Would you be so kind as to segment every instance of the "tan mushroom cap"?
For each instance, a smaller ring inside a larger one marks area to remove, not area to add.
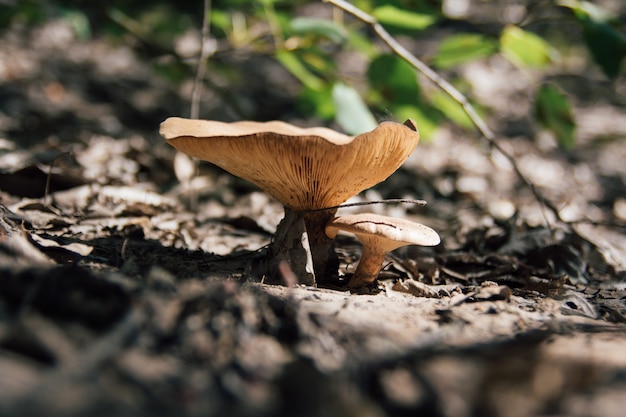
[[[340,230],[354,234],[365,245],[375,244],[380,250],[385,253],[406,245],[435,246],[441,242],[440,237],[436,231],[425,225],[404,219],[369,213],[347,215],[335,217],[326,225],[326,232],[327,236],[334,239]]]
[[[172,146],[189,155],[212,163],[239,177],[254,183],[291,210],[298,211],[337,206],[362,191],[384,180],[399,168],[418,144],[419,134],[414,123],[410,120],[403,124],[385,121],[372,131],[353,137],[348,136],[326,128],[301,128],[282,122],[255,122],[245,121],[232,123],[176,118],[169,118],[161,124],[160,133]]]
[[[359,288],[375,281],[383,265],[386,253],[403,246],[410,245],[434,246],[440,243],[440,237],[434,230],[424,225],[407,220],[374,214],[357,214],[336,217],[327,223],[325,231],[329,238],[334,239],[340,230],[355,234],[363,246],[363,252],[358,265],[352,277],[348,283],[349,288]]]

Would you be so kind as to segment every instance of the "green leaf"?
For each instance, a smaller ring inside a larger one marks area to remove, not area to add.
[[[474,125],[470,118],[460,104],[442,91],[436,91],[431,98],[432,105],[442,112],[446,118],[450,120],[459,126],[468,129],[472,128]]]
[[[190,28],[191,23],[189,17],[176,12],[173,7],[165,4],[144,7],[138,15],[129,13],[120,8],[111,8],[106,11],[109,18],[121,27],[148,42],[169,50],[173,48],[173,40]]]
[[[501,35],[500,42],[500,48],[503,55],[512,62],[521,67],[532,67],[543,68],[557,57],[557,53],[555,49],[541,37],[533,33],[525,31],[517,26],[509,25],[504,28]]]
[[[336,113],[335,117],[337,122],[344,130],[347,134],[355,135],[369,131],[376,127],[377,123],[369,109],[357,91],[351,87],[341,83],[336,83],[333,87],[332,93],[333,101],[335,105]]]
[[[313,90],[320,91],[324,86],[324,81],[308,70],[306,66],[295,53],[285,50],[276,52],[276,59],[293,75],[307,87]]]
[[[582,26],[584,39],[587,47],[595,63],[599,65],[607,77],[614,79],[618,76],[621,71],[623,63],[626,57],[626,35],[617,28],[621,24],[618,18],[605,9],[595,4],[585,1],[562,1],[560,5],[572,9],[576,18]]]
[[[175,60],[162,60],[160,61],[156,61],[153,63],[153,67],[158,74],[170,82],[174,84],[179,84],[189,79],[189,69],[188,65],[183,62]]]
[[[300,35],[312,34],[318,36],[325,37],[338,44],[344,43],[348,37],[346,30],[342,26],[338,25],[332,21],[323,19],[300,17],[298,17],[290,21],[290,25],[293,32]]]
[[[430,140],[440,124],[442,116],[429,106],[424,104],[418,104],[416,105],[398,105],[391,107],[396,121],[403,121],[410,118],[416,122],[421,140],[426,142]]]
[[[607,10],[600,6],[587,1],[569,0],[559,0],[558,5],[572,9],[577,18],[588,18],[595,22],[608,22],[617,18]]]
[[[451,36],[446,39],[440,44],[433,61],[434,65],[440,68],[445,69],[453,67],[466,62],[493,54],[497,49],[497,44],[491,39],[479,34],[461,34]]]
[[[546,129],[553,133],[563,148],[569,149],[573,147],[575,140],[575,131],[576,127],[570,103],[567,96],[554,86],[550,85],[544,85],[538,91],[535,99],[534,108],[534,115],[537,121]]]
[[[333,100],[332,87],[326,87],[321,90],[314,90],[305,86],[299,94],[297,102],[298,109],[304,114],[309,115],[313,114],[322,119],[327,120],[333,119],[335,116],[335,104]]]
[[[92,35],[91,26],[89,21],[86,15],[80,11],[68,9],[62,13],[63,18],[70,26],[73,30],[78,39],[85,40],[90,39]]]
[[[437,21],[436,17],[430,14],[423,14],[401,9],[391,5],[384,5],[374,9],[372,14],[381,24],[395,27],[400,29],[413,30],[422,30],[432,25]]]
[[[52,7],[45,5],[48,7],[42,7],[42,4],[36,0],[21,0],[18,2],[0,2],[0,28],[8,27],[13,22],[22,24],[33,25],[42,24],[50,17],[49,15]]]
[[[229,34],[232,30],[232,15],[222,10],[216,9],[211,10],[210,16],[210,20],[212,31],[214,31],[217,29],[224,34]]]
[[[348,30],[348,46],[353,49],[357,52],[361,53],[364,57],[368,58],[372,58],[379,53],[379,48],[371,40],[367,35],[357,30],[349,29]]]
[[[599,65],[607,77],[614,79],[619,75],[626,53],[626,37],[616,29],[607,23],[597,22],[590,20],[583,20],[582,23],[585,41],[594,61]]]
[[[315,47],[309,47],[298,50],[297,54],[301,61],[311,70],[320,74],[331,74],[336,69],[335,62],[332,57]]]
[[[427,141],[438,127],[441,119],[441,114],[430,105],[423,102],[420,93],[420,88],[415,70],[412,66],[402,59],[394,55],[381,55],[371,62],[367,75],[372,90],[370,94],[377,106],[385,112],[391,113],[396,121],[403,121],[411,117],[416,121],[422,138]]]
[[[394,55],[389,55],[385,54],[378,57],[371,62],[367,74],[370,85],[384,100],[384,105],[397,104],[415,104],[418,100],[420,91],[415,70],[411,65],[404,60]]]

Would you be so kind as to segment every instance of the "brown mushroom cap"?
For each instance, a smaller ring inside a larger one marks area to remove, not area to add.
[[[334,239],[340,230],[355,234],[363,246],[363,252],[357,268],[347,286],[353,288],[361,287],[375,281],[383,265],[386,253],[403,246],[412,244],[426,246],[433,246],[440,243],[440,237],[434,230],[426,226],[408,220],[373,214],[356,214],[336,217],[327,223],[325,231],[329,238]]]
[[[169,118],[161,124],[160,133],[172,146],[189,155],[212,163],[239,177],[254,183],[294,212],[336,206],[362,191],[384,180],[399,168],[417,145],[420,136],[415,125],[411,120],[404,124],[385,122],[372,131],[353,137],[347,136],[326,128],[299,128],[283,122],[251,122],[247,121],[231,123],[177,118]]]
[[[440,242],[440,238],[437,232],[429,227],[406,219],[392,217],[368,213],[347,215],[335,217],[326,225],[326,232],[327,236],[334,239],[340,230],[354,234],[364,244],[374,244],[385,253],[406,245],[437,246]]]

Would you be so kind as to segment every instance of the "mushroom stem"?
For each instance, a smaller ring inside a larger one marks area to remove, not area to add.
[[[374,246],[363,243],[363,252],[358,266],[348,284],[348,288],[357,288],[362,287],[375,281],[381,270],[385,259],[386,251]]]
[[[335,215],[337,209],[330,209],[328,210],[304,213],[304,222],[306,227],[316,280],[318,284],[328,283],[338,273],[339,261],[333,246],[334,241],[327,236],[325,232],[325,226]]]

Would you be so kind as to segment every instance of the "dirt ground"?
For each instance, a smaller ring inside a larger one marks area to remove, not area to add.
[[[626,403],[626,108],[623,78],[610,85],[593,73],[581,79],[556,79],[574,98],[579,125],[576,149],[565,152],[546,134],[531,135],[534,126],[523,116],[526,103],[509,105],[527,86],[509,81],[515,70],[499,61],[469,65],[463,70],[487,104],[499,109],[490,120],[500,134],[498,140],[540,192],[552,201],[567,224],[557,221],[518,178],[509,162],[475,136],[444,126],[431,143],[423,143],[392,177],[351,201],[403,198],[426,199],[428,206],[382,205],[345,209],[341,212],[372,211],[418,220],[438,230],[444,242],[435,248],[404,247],[389,256],[378,286],[354,293],[338,288],[268,286],[250,273],[251,263],[269,243],[283,210],[279,204],[252,186],[204,163],[194,179],[181,182],[176,176],[187,164],[158,135],[158,124],[168,116],[184,116],[188,108],[188,85],[176,89],[157,76],[134,49],[100,40],[79,41],[61,20],[35,28],[12,28],[0,38],[0,416],[142,416],[409,416],[622,416]],[[258,117],[307,124],[289,112],[290,77],[276,63],[262,56],[249,56],[259,73],[246,86]],[[348,235],[337,239],[342,276],[350,276],[360,256],[360,245]],[[207,118],[230,120],[232,115],[209,90],[203,104]],[[276,100],[269,108],[253,96]]]

